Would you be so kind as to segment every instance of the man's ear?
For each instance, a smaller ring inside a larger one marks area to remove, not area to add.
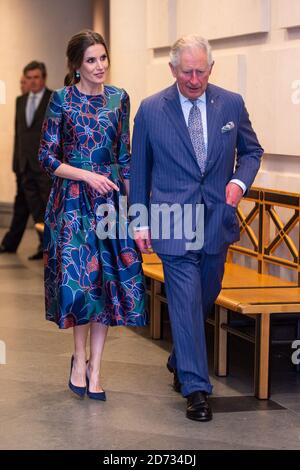
[[[213,61],[210,67],[210,75],[211,73],[215,62]]]
[[[172,62],[169,62],[169,66],[171,70],[173,77],[177,79],[177,75],[175,67],[170,63]]]

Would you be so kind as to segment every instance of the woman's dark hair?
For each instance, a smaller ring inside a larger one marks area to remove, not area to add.
[[[84,54],[87,48],[93,45],[99,44],[103,45],[108,59],[108,63],[110,64],[110,60],[108,50],[105,42],[102,36],[98,33],[88,29],[85,29],[74,35],[70,40],[68,44],[66,54],[67,54],[69,73],[68,75],[70,83],[74,84],[78,82],[81,78],[76,77],[75,73],[81,65],[83,61]]]
[[[65,75],[64,80],[64,86],[68,86],[72,85],[73,81],[73,75],[72,75],[69,73]]]

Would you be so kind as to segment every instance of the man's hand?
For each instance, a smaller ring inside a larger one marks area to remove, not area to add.
[[[153,252],[150,235],[150,231],[149,229],[145,229],[143,230],[136,230],[134,233],[134,238],[138,248],[139,248],[140,252],[145,254],[149,254]]]
[[[243,195],[243,191],[241,187],[237,184],[235,183],[229,182],[226,187],[226,203],[235,207],[237,207]]]

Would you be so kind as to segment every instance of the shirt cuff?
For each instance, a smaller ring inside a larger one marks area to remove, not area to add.
[[[144,230],[149,230],[150,227],[148,226],[142,226],[138,227],[134,227],[134,231],[136,232]]]
[[[238,185],[242,190],[243,191],[243,195],[244,195],[247,189],[246,185],[240,180],[238,179],[233,179],[229,181],[231,182],[229,183],[234,183]]]

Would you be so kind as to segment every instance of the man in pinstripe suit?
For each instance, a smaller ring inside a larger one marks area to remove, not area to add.
[[[162,229],[154,230],[159,234],[151,237],[152,224],[159,221],[154,210],[151,214],[151,221],[145,221],[135,232],[135,239],[142,253],[148,253],[153,248],[162,259],[174,347],[168,361],[168,369],[174,373],[174,388],[187,398],[187,418],[199,421],[208,421],[212,419],[212,413],[208,398],[212,391],[208,373],[204,323],[220,290],[228,245],[239,239],[239,226],[236,214],[236,208],[242,197],[252,183],[259,168],[263,151],[252,128],[242,96],[207,83],[213,67],[213,62],[209,43],[203,38],[196,36],[187,36],[180,39],[172,46],[170,56],[170,69],[177,82],[170,87],[146,99],[142,102],[135,118],[132,155],[130,200],[131,204],[139,203],[147,207],[148,211],[158,204],[171,207],[175,204],[184,210],[187,206],[192,208],[191,224],[195,235],[203,228],[204,238],[202,245],[192,243],[185,233],[178,237],[176,217],[168,219],[170,234],[168,238],[162,236]],[[194,209],[204,207],[204,225],[200,223]]]

